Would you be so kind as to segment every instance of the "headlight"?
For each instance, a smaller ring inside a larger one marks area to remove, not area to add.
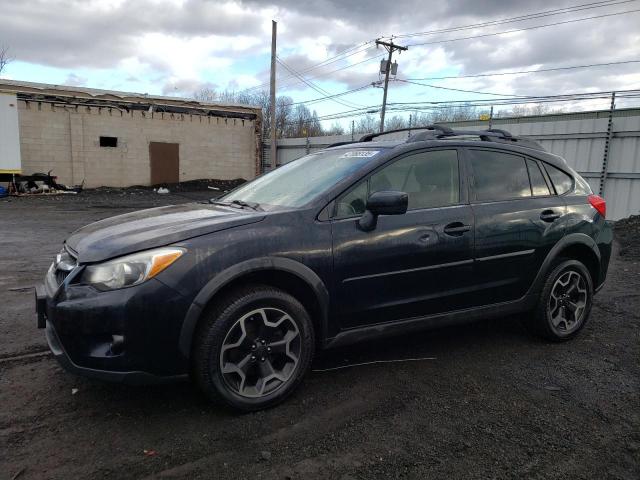
[[[87,266],[82,274],[81,283],[92,285],[100,289],[108,290],[121,288],[139,284],[155,276],[175,262],[184,253],[183,249],[166,247],[137,253],[118,258],[99,264]]]

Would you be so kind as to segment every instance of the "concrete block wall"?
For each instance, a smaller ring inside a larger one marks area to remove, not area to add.
[[[252,179],[256,173],[258,136],[255,121],[184,114],[133,111],[83,106],[66,106],[30,101],[19,101],[20,142],[23,174],[53,170],[63,184],[77,184],[85,180],[86,187],[145,185],[150,184],[149,142],[179,143],[180,181],[204,178],[230,179],[239,178]],[[118,147],[99,147],[99,136],[118,137]]]

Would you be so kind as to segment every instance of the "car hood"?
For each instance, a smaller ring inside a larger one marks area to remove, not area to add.
[[[66,245],[77,255],[79,263],[97,262],[146,249],[163,246],[198,236],[260,221],[265,218],[265,213],[231,207],[194,203],[148,209],[112,217],[90,224],[75,231],[66,241]]]

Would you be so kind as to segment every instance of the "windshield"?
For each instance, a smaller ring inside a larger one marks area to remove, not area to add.
[[[231,202],[238,201],[262,205],[273,205],[291,207],[299,207],[315,199],[338,182],[356,171],[382,150],[362,149],[337,149],[327,150],[309,155],[286,164],[240,187],[218,200],[222,202]]]

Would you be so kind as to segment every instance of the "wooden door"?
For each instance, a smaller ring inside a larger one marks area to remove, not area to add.
[[[154,142],[150,142],[149,146],[150,162],[150,176],[152,185],[171,183],[179,183],[179,144],[175,143]]]

